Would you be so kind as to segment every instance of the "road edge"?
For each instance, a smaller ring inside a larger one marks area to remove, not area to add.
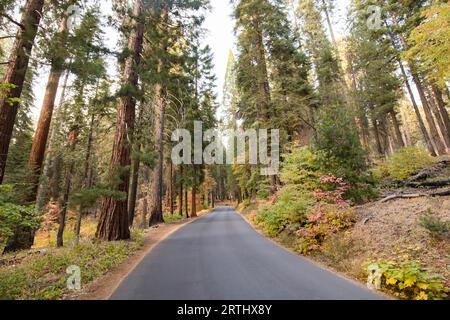
[[[368,290],[373,293],[378,295],[388,300],[396,300],[395,298],[383,292],[379,291],[374,291],[369,289],[359,280],[337,271],[326,265],[318,261],[306,256],[301,255],[292,249],[285,246],[280,243],[274,239],[266,235],[263,231],[259,229],[249,220],[247,216],[238,210],[238,206],[234,206],[234,211],[257,233],[283,250],[298,257],[303,259],[319,268],[320,268],[337,276],[352,283],[361,288]]]
[[[147,234],[143,248],[139,250],[128,258],[123,262],[93,282],[88,284],[84,290],[84,292],[74,297],[69,298],[69,300],[109,300],[117,289],[152,251],[161,243],[175,233],[183,228],[213,212],[216,209],[209,209],[198,213],[198,216],[182,222],[158,225],[156,232],[152,233],[154,229],[150,229]]]

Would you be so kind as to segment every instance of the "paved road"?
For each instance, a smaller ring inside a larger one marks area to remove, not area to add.
[[[224,207],[184,227],[159,244],[125,280],[112,296],[112,300],[198,300],[310,300],[329,299],[333,300],[366,299],[380,299],[381,297],[361,286],[320,268],[306,260],[281,248],[254,231],[232,208]]]

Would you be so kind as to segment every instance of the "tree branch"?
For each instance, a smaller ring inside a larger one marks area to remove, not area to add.
[[[23,31],[25,28],[26,27],[22,24],[13,19],[12,17],[6,14],[2,13],[0,15],[1,16],[7,19],[7,20],[21,28]]]

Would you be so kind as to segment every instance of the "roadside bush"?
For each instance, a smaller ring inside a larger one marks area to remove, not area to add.
[[[373,171],[374,175],[379,179],[390,178],[399,181],[405,180],[416,174],[421,170],[434,163],[434,159],[429,154],[426,149],[412,146],[414,147],[407,147],[403,148],[394,154],[386,161],[378,165]]]
[[[287,186],[279,194],[277,203],[270,207],[264,209],[256,215],[256,223],[262,227],[271,237],[276,237],[289,225],[296,224],[300,225],[304,223],[306,215],[314,204],[314,200],[312,196],[302,190],[297,186]]]
[[[440,275],[427,273],[417,261],[405,261],[399,264],[391,261],[381,261],[367,265],[367,269],[372,270],[377,270],[378,277],[381,277],[381,288],[390,291],[399,298],[411,300],[413,299],[420,300],[433,300],[446,299],[448,294],[448,289],[445,285],[444,279]]]
[[[342,179],[331,176],[325,176],[320,179],[322,189],[313,193],[316,203],[307,217],[307,223],[296,233],[301,239],[298,250],[303,254],[307,254],[312,251],[319,249],[324,241],[335,234],[345,230],[354,225],[355,221],[354,211],[351,207],[350,202],[344,199],[344,195],[349,187]]]
[[[433,238],[440,239],[445,237],[450,238],[450,221],[444,221],[438,217],[434,215],[430,209],[425,215],[419,217],[419,225],[424,228],[427,229],[430,234]]]

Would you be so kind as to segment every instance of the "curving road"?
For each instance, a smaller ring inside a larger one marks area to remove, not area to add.
[[[122,283],[110,299],[117,300],[323,300],[383,299],[382,297],[355,283],[323,269],[310,262],[279,247],[256,232],[232,208],[223,207],[210,214],[184,227],[160,243],[137,267]]]

